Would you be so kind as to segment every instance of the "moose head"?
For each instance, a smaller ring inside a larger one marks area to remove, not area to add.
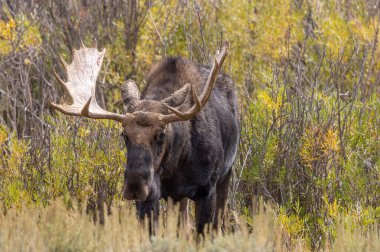
[[[193,84],[186,84],[171,95],[160,101],[140,99],[140,93],[134,81],[128,80],[121,89],[126,113],[121,114],[110,112],[103,109],[97,104],[95,93],[97,79],[106,50],[99,51],[95,48],[88,48],[83,45],[79,50],[74,50],[73,60],[71,64],[67,64],[61,57],[62,64],[67,72],[67,81],[65,82],[54,72],[56,78],[68,95],[68,102],[61,104],[49,103],[53,108],[65,114],[96,119],[106,119],[120,122],[123,128],[123,135],[127,149],[127,160],[124,181],[124,198],[131,200],[144,201],[159,185],[159,181],[155,177],[165,156],[169,154],[167,150],[172,143],[174,138],[172,124],[176,122],[189,120],[202,110],[210,96],[219,71],[227,54],[227,43],[215,57],[206,83],[202,92],[198,95],[196,88]]]

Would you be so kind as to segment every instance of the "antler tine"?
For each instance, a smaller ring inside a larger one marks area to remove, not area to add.
[[[67,82],[64,82],[55,71],[53,73],[57,80],[64,88],[67,94],[69,95],[71,104],[56,104],[50,101],[50,104],[53,108],[58,110],[65,114],[85,117],[97,119],[108,119],[123,122],[131,116],[130,114],[124,115],[109,112],[103,109],[97,104],[95,96],[96,82],[102,63],[105,52],[105,48],[103,51],[99,51],[95,48],[86,48],[83,43],[79,50],[73,50],[74,54],[72,64],[67,64],[61,57],[61,61],[67,72]]]
[[[188,112],[188,113],[192,113],[195,111],[199,111],[202,107],[201,103],[198,96],[196,92],[196,89],[194,85],[191,85],[191,90],[192,96],[194,100],[194,105]],[[175,108],[172,107],[164,103],[163,103],[168,109],[176,115],[184,120],[187,120],[191,118],[191,116],[189,116]]]
[[[71,96],[67,87],[65,83],[59,76],[55,70],[54,68],[53,70],[53,74],[55,78],[62,87],[64,88],[65,92],[69,94],[71,100],[72,100],[72,96]]]
[[[67,70],[68,64],[69,63],[65,63],[67,62],[61,57],[63,56],[59,55],[59,59],[62,65],[65,69],[66,70]]]
[[[216,55],[214,58],[213,64],[207,80],[204,88],[199,98],[195,88],[192,84],[191,89],[194,105],[190,109],[185,112],[182,112],[175,108],[171,107],[164,103],[168,110],[174,114],[164,115],[161,116],[161,120],[167,123],[178,121],[183,121],[191,119],[194,116],[204,107],[210,97],[211,93],[216,81],[218,73],[226,57],[228,52],[228,47],[229,45],[227,41],[220,51]]]

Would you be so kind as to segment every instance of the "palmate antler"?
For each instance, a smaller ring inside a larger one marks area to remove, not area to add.
[[[109,112],[101,108],[97,103],[95,94],[96,86],[96,82],[102,63],[105,52],[105,48],[101,52],[94,48],[88,48],[83,45],[79,50],[74,50],[73,60],[71,64],[67,64],[61,57],[61,61],[67,72],[67,82],[64,82],[54,71],[54,74],[57,80],[66,91],[69,96],[71,104],[57,104],[50,102],[51,106],[65,114],[85,117],[97,119],[106,119],[115,120],[121,122],[125,121],[128,117],[128,115],[123,115]]]
[[[97,119],[106,119],[118,121],[124,123],[133,118],[136,113],[150,113],[148,112],[139,112],[122,114],[112,113],[101,108],[97,103],[95,94],[96,86],[96,82],[102,63],[105,53],[105,49],[99,51],[95,48],[88,48],[83,45],[79,50],[74,50],[73,60],[71,64],[68,64],[61,58],[62,63],[67,71],[67,82],[65,82],[54,72],[56,79],[64,88],[70,99],[70,104],[57,104],[50,102],[51,106],[65,114],[77,116],[82,116]],[[182,112],[178,109],[169,106],[163,103],[172,114],[158,114],[158,119],[167,124],[172,122],[189,120],[199,112],[206,104],[210,96],[216,80],[219,71],[227,54],[228,44],[226,43],[220,52],[215,57],[214,62],[203,91],[199,98],[196,92],[195,87],[191,84],[191,93],[194,104],[189,110]],[[126,88],[130,88],[136,85],[130,85]]]

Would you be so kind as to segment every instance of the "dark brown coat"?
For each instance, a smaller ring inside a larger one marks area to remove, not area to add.
[[[126,127],[124,132],[128,153],[125,177],[126,185],[133,185],[131,191],[139,191],[140,185],[131,181],[152,177],[148,184],[149,195],[142,201],[137,201],[138,214],[141,218],[152,213],[156,216],[158,215],[158,202],[160,198],[171,198],[176,202],[186,198],[195,201],[197,225],[197,231],[202,232],[205,224],[213,222],[216,226],[218,213],[224,209],[227,197],[229,179],[238,146],[239,136],[238,110],[234,84],[231,78],[223,74],[219,74],[210,98],[204,108],[194,117],[188,121],[175,122],[167,125],[158,125],[156,121],[142,117],[138,123],[139,127],[132,125]],[[164,59],[154,66],[147,77],[147,83],[139,100],[124,96],[128,113],[139,111],[166,113],[167,109],[162,105],[162,101],[171,106],[192,106],[190,100],[182,104],[185,99],[181,96],[171,96],[174,92],[182,88],[188,83],[195,85],[199,94],[202,91],[210,70],[187,60],[169,57]],[[148,171],[153,167],[153,175]],[[128,197],[138,199],[138,195]],[[159,145],[151,142],[159,141]],[[156,139],[162,137],[161,141]]]

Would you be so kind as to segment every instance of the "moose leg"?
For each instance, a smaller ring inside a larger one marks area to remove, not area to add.
[[[189,235],[191,231],[191,226],[189,218],[189,199],[187,198],[185,198],[180,201],[179,211],[180,210],[179,222],[181,229],[182,227],[185,231],[186,235]]]
[[[204,235],[204,228],[206,224],[210,224],[213,222],[215,214],[216,200],[216,193],[214,189],[208,196],[200,198],[195,201],[195,210],[196,220],[197,230],[198,234],[200,234]],[[208,229],[207,232],[209,231]]]
[[[148,218],[149,232],[150,235],[155,235],[157,226],[158,224],[159,206],[159,202],[155,200],[148,200],[144,201],[136,201],[136,206],[138,215],[141,221],[143,221],[146,216]]]
[[[228,194],[228,188],[231,175],[232,171],[232,169],[230,169],[226,176],[220,181],[217,184],[217,189],[216,187],[217,192],[216,207],[216,211],[214,221],[214,229],[217,229],[219,224],[219,220],[221,220],[221,228],[224,229],[225,227],[225,219],[224,213],[225,211]]]

